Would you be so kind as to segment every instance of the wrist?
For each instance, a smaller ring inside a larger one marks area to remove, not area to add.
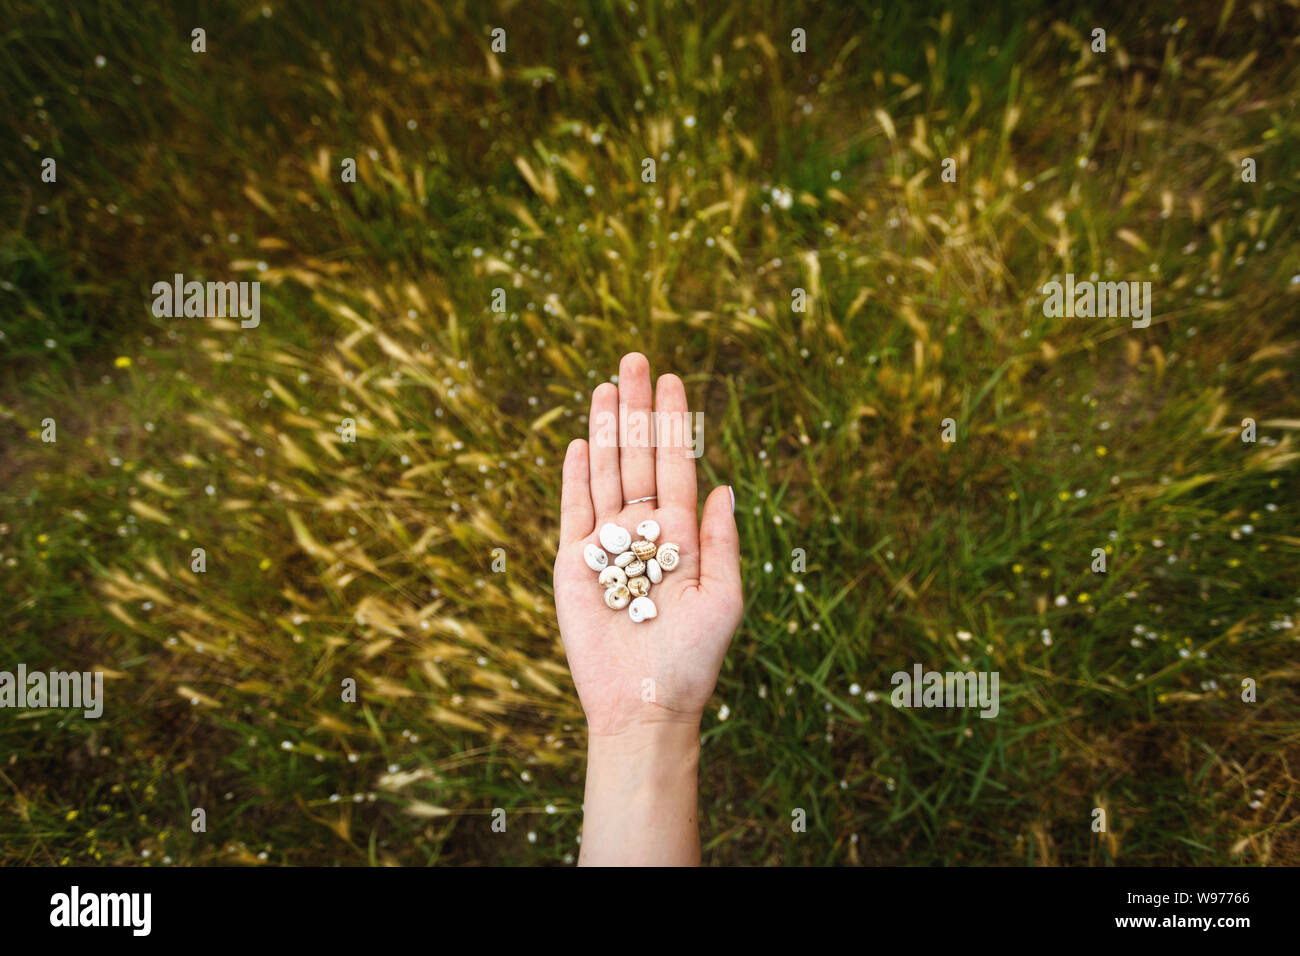
[[[684,717],[633,723],[614,731],[589,730],[588,749],[589,762],[636,762],[645,766],[663,767],[679,760],[693,759],[697,764],[699,753],[699,732],[700,718]]]
[[[584,826],[580,862],[589,865],[687,865],[699,862],[697,783],[700,750],[697,721],[661,721],[627,726],[615,733],[593,733],[589,735],[587,783],[584,801]]]

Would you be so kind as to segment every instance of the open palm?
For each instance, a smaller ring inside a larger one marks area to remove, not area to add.
[[[554,568],[555,599],[561,635],[579,696],[593,734],[619,734],[632,725],[662,721],[698,722],[712,691],[743,607],[733,495],[726,485],[713,489],[697,522],[696,463],[680,442],[652,444],[653,429],[636,427],[637,415],[649,422],[652,398],[649,364],[643,354],[629,353],[620,362],[619,384],[603,383],[592,392],[589,441],[575,439],[568,447],[563,468],[560,544]],[[660,524],[659,544],[674,542],[680,546],[680,565],[652,587],[650,597],[658,609],[657,617],[636,624],[625,610],[607,608],[597,576],[583,560],[584,546],[598,542],[599,528],[609,521],[632,532],[648,517]],[[683,383],[669,373],[659,379],[653,395],[658,421],[686,421],[688,412]],[[618,443],[620,411],[629,423],[624,443]]]

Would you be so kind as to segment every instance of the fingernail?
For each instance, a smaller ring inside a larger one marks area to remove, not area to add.
[[[731,509],[733,516],[735,511],[735,495],[734,490],[732,486],[728,486],[728,490],[731,497]]]

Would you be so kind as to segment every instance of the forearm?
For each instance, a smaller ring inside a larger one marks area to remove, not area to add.
[[[652,724],[613,735],[592,735],[589,739],[583,834],[579,861],[580,865],[649,865],[656,866],[699,865],[700,859],[698,804],[699,727],[689,722]]]

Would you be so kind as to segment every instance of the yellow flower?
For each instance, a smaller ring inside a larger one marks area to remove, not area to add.
[[[1099,445],[1095,447],[1095,452],[1098,457],[1104,457],[1108,452],[1108,448],[1104,445]]]
[[[1023,565],[1019,563],[1015,563],[1012,568],[1013,572],[1018,575],[1023,572]]]
[[[266,571],[271,567],[272,563],[270,559],[264,557],[259,563],[259,567],[262,571]]]
[[[47,543],[49,539],[47,534],[42,533],[37,536],[37,542],[41,544]]]
[[[1231,558],[1228,562],[1229,567],[1235,568],[1241,566],[1241,561],[1237,558]]]
[[[1079,604],[1088,603],[1090,599],[1090,595],[1086,592],[1082,592],[1078,594],[1076,599]]]
[[[1015,491],[1011,491],[1008,495],[1008,501],[1014,501],[1018,500],[1018,493]]]
[[[1058,493],[1058,499],[1063,502],[1070,500],[1070,495],[1067,491],[1062,491]]]
[[[65,821],[71,821],[76,819],[78,815],[78,810],[69,810],[65,817]]]
[[[131,358],[127,356],[118,356],[114,362],[115,367],[120,368],[129,368],[132,364]]]

